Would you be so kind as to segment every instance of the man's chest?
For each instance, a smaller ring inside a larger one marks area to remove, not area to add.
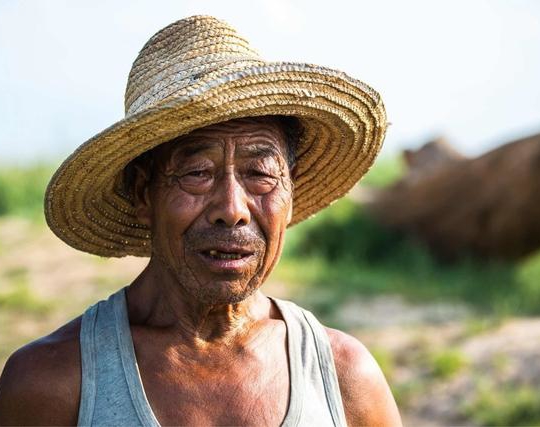
[[[142,383],[149,403],[160,425],[280,425],[287,413],[290,390],[290,382],[287,355],[285,349],[269,349],[253,354],[240,354],[224,359],[219,357],[196,361],[183,357],[181,353],[173,352],[156,352],[150,357],[145,357],[144,352],[137,356]]]

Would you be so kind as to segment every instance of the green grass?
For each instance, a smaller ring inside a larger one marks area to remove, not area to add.
[[[377,362],[387,380],[390,380],[393,376],[395,372],[396,364],[393,354],[384,348],[379,348],[375,347],[370,349],[370,352]]]
[[[45,188],[54,170],[50,164],[37,163],[24,166],[0,166],[0,216],[5,215],[22,216],[36,220],[43,218],[43,204]]]
[[[480,260],[465,256],[452,264],[441,262],[422,244],[405,236],[382,227],[360,207],[347,199],[343,199],[312,219],[296,226],[289,231],[282,259],[275,274],[281,281],[301,283],[306,289],[304,293],[308,295],[322,291],[326,297],[316,300],[312,307],[323,313],[329,313],[350,296],[356,294],[367,295],[398,293],[414,302],[431,301],[460,302],[476,309],[481,313],[502,316],[513,314],[540,314],[540,252],[519,263],[508,263]]]
[[[465,405],[463,410],[464,414],[472,420],[475,424],[485,426],[525,426],[540,425],[540,395],[536,389],[528,386],[522,386],[516,387],[506,386],[504,387],[492,387],[480,389],[473,401]]]
[[[403,174],[405,170],[405,164],[401,157],[380,157],[366,175],[362,178],[361,183],[363,185],[375,187],[385,187],[397,181]]]
[[[7,290],[3,289],[0,293],[0,310],[5,311],[11,311],[22,312],[30,314],[44,314],[50,311],[52,308],[51,304],[37,297],[31,290],[26,275],[11,279]]]
[[[503,322],[503,318],[499,317],[473,317],[465,320],[465,325],[464,332],[462,337],[463,339],[492,331],[501,326]]]
[[[460,352],[454,349],[448,349],[436,352],[430,356],[431,366],[431,373],[433,377],[443,379],[449,379],[457,374],[465,368],[468,362],[464,355]]]
[[[28,268],[21,266],[16,266],[2,271],[0,277],[0,283],[2,283],[0,290],[0,310],[5,311],[11,311],[22,312],[32,314],[42,314],[46,313],[52,308],[50,304],[37,297],[31,290],[30,285],[30,281]]]
[[[10,282],[27,282],[28,268],[23,266],[17,266],[15,267],[9,268],[4,271],[2,275],[4,278]]]

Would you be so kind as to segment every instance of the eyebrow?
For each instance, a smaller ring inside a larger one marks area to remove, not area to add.
[[[241,146],[238,151],[242,154],[240,155],[246,154],[252,157],[283,157],[283,153],[275,146],[270,144],[262,143],[253,143]]]

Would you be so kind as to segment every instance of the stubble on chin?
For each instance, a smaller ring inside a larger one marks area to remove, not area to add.
[[[178,286],[183,294],[194,302],[204,305],[236,304],[248,298],[252,295],[262,286],[264,277],[266,276],[262,270],[264,264],[265,250],[261,251],[258,257],[257,266],[240,277],[216,277],[213,279],[210,277],[205,278],[200,276],[209,276],[212,274],[197,274],[197,268],[191,266],[184,250],[180,259],[173,263],[169,260],[159,251],[153,251],[152,255],[158,262],[159,268],[165,269],[167,274],[174,281],[174,286]]]
[[[236,304],[248,298],[262,286],[263,282],[263,276],[262,271],[264,255],[264,250],[258,258],[257,266],[240,276],[242,277],[227,277],[216,275],[215,279],[211,277],[206,277],[202,280],[190,266],[188,262],[184,264],[186,272],[178,276],[179,284],[197,301],[202,304],[210,305],[219,304]]]

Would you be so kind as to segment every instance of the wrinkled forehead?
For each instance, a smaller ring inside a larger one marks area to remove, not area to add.
[[[159,148],[158,155],[161,161],[165,161],[180,157],[185,158],[202,153],[222,153],[226,145],[234,142],[234,157],[264,157],[271,156],[285,159],[287,155],[286,138],[283,128],[277,118],[267,117],[260,118],[245,118],[232,120],[201,128],[165,144]]]

